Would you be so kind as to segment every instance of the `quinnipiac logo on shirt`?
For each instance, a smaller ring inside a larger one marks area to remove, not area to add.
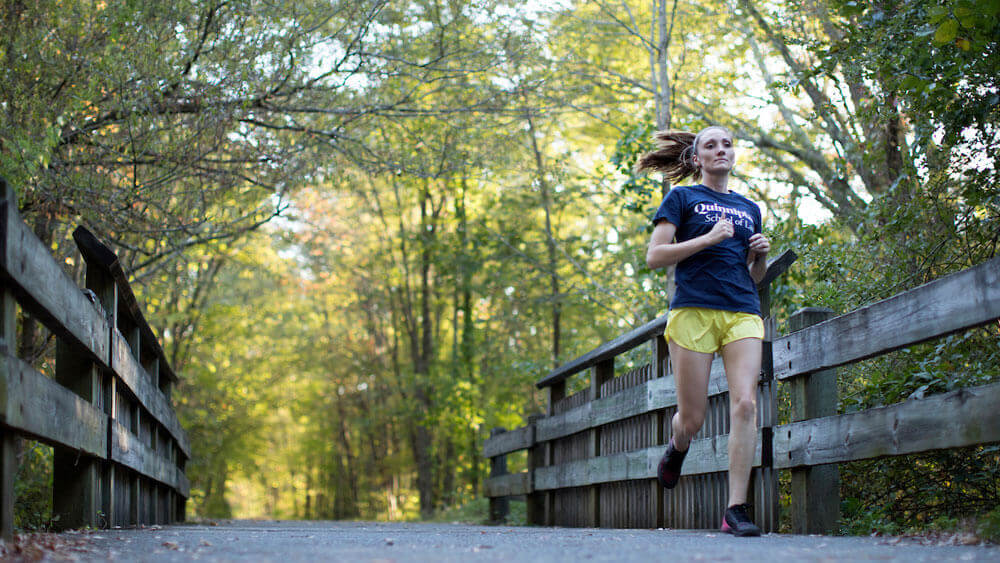
[[[705,223],[715,223],[722,219],[723,215],[733,223],[734,227],[738,226],[753,232],[753,218],[746,211],[736,208],[728,207],[713,203],[698,203],[694,208],[694,212],[705,217]]]

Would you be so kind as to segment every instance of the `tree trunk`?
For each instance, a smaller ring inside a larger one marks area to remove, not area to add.
[[[545,238],[547,253],[547,265],[552,306],[551,313],[551,356],[553,369],[559,366],[560,358],[561,323],[561,308],[560,281],[558,271],[559,266],[555,235],[552,223],[552,203],[551,192],[541,152],[537,140],[537,132],[529,104],[525,103],[524,111],[536,168],[536,177],[539,183],[545,220]]]

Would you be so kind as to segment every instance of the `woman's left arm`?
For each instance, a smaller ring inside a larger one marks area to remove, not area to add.
[[[750,274],[755,283],[759,283],[764,277],[767,267],[767,256],[770,250],[770,241],[766,236],[760,233],[756,233],[749,238],[749,247],[747,260]]]

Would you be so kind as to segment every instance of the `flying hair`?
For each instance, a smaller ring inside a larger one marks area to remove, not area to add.
[[[699,174],[701,168],[695,164],[693,159],[697,143],[705,132],[711,129],[721,129],[729,133],[728,129],[718,126],[711,126],[702,130],[697,134],[680,130],[664,130],[658,131],[653,135],[654,149],[640,156],[633,169],[636,174],[653,171],[662,173],[667,180],[674,184],[680,183],[685,178]]]

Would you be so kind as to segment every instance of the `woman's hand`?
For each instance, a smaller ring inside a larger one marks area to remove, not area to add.
[[[761,233],[753,234],[748,240],[749,244],[749,251],[748,262],[753,262],[765,256],[769,253],[771,247],[769,239]]]
[[[710,244],[714,245],[719,243],[734,236],[734,227],[732,223],[723,212],[720,218],[707,234]]]

